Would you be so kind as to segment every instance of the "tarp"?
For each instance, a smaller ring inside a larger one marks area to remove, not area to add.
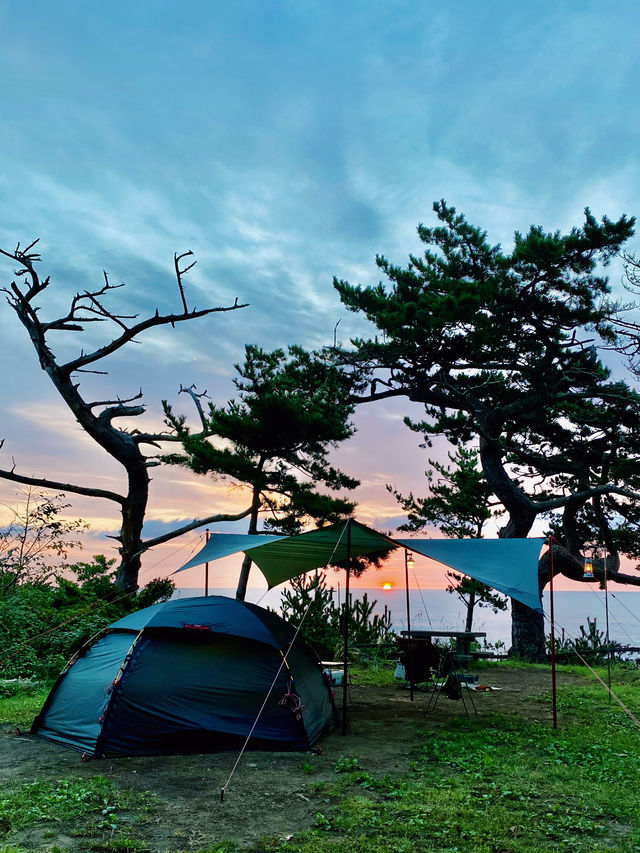
[[[347,536],[345,523],[328,526],[295,536],[286,537],[228,534],[213,534],[200,552],[177,571],[183,570],[240,551],[248,555],[262,571],[270,588],[310,570],[345,561],[347,557]],[[351,556],[367,555],[398,547],[394,541],[358,522],[351,521]]]
[[[538,558],[543,542],[542,538],[522,539],[478,539],[468,540],[392,539],[358,522],[351,520],[351,556],[367,556],[383,550],[403,547],[429,557],[486,584],[536,610],[542,610],[538,579]],[[329,526],[291,537],[214,533],[200,552],[180,568],[177,572],[241,551],[250,556],[263,573],[270,588],[310,570],[346,561],[346,523]]]
[[[213,533],[202,549],[190,560],[176,571],[180,571],[242,551],[246,552],[264,544],[288,538],[284,536],[263,535],[259,536],[244,534]]]
[[[422,554],[516,599],[532,609],[542,611],[538,580],[538,560],[543,542],[540,538],[520,539],[472,539],[462,540],[398,539],[400,545],[412,551]]]

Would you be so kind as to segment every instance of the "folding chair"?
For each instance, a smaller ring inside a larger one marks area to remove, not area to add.
[[[429,713],[434,710],[439,697],[442,692],[449,698],[454,700],[462,699],[466,714],[470,716],[467,704],[467,696],[475,714],[478,714],[471,690],[464,687],[466,679],[459,658],[455,649],[443,649],[433,691],[430,697],[426,712]]]

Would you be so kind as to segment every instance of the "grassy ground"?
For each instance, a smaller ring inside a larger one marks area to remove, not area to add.
[[[347,754],[335,762],[333,779],[315,782],[311,763],[307,782],[322,804],[311,826],[287,839],[266,835],[253,845],[240,847],[230,839],[188,849],[202,853],[334,853],[414,853],[432,851],[447,853],[516,853],[569,850],[573,853],[627,853],[640,850],[640,728],[613,700],[610,704],[601,685],[596,683],[562,687],[557,698],[563,725],[557,730],[514,714],[487,713],[476,719],[453,717],[439,728],[421,731],[416,738],[408,774],[373,775]],[[100,775],[81,780],[70,779],[5,786],[0,790],[0,832],[29,827],[40,828],[38,851],[91,850],[152,851],[145,840],[144,826],[157,812],[153,792],[141,794],[117,786]],[[0,700],[0,722],[23,725],[41,705],[42,694],[23,694]],[[640,671],[614,667],[613,687],[623,702],[636,712],[640,704]],[[74,817],[80,836],[101,827],[103,841],[86,848],[56,835],[56,823]],[[360,680],[388,682],[388,669],[356,674]],[[0,853],[20,849],[0,846]]]
[[[16,727],[17,726],[23,730],[28,730],[34,718],[41,708],[49,692],[49,687],[40,685],[22,685],[3,691],[10,695],[0,696],[0,725]]]

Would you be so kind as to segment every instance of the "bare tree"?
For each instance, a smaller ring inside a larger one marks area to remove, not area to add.
[[[42,319],[38,298],[51,284],[50,277],[41,278],[35,268],[41,257],[35,250],[36,240],[22,250],[19,243],[13,252],[0,249],[1,254],[18,266],[13,271],[15,277],[9,287],[0,289],[27,332],[43,369],[85,432],[125,469],[126,489],[122,494],[86,485],[72,484],[17,473],[15,462],[9,470],[0,470],[0,478],[27,485],[104,499],[118,504],[122,521],[118,539],[121,559],[117,574],[117,583],[128,591],[136,588],[142,552],[205,524],[243,518],[250,512],[250,507],[238,514],[218,514],[197,520],[154,538],[142,541],[142,530],[149,494],[149,468],[161,463],[142,448],[157,448],[164,442],[176,442],[177,436],[168,432],[147,432],[115,426],[115,420],[143,415],[142,390],[130,397],[90,401],[80,392],[78,375],[84,373],[105,374],[95,366],[149,329],[195,319],[209,314],[227,312],[247,307],[236,300],[231,306],[189,310],[182,278],[196,263],[183,260],[192,256],[192,251],[174,255],[174,263],[182,309],[180,313],[160,314],[158,309],[150,316],[140,320],[137,315],[119,314],[107,307],[106,303],[112,291],[124,286],[111,284],[105,271],[103,285],[96,290],[77,292],[71,300],[66,314],[48,321]],[[85,333],[89,323],[109,322],[117,327],[117,334],[107,343],[63,363],[58,360],[48,344],[52,332]]]

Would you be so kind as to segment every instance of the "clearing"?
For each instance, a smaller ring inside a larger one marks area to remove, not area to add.
[[[434,711],[425,715],[428,693],[416,692],[413,704],[407,690],[395,685],[385,687],[356,685],[351,687],[350,732],[344,737],[337,728],[320,740],[321,754],[245,752],[222,803],[219,796],[237,757],[236,753],[156,757],[117,758],[81,763],[79,754],[39,739],[4,730],[0,735],[0,784],[4,786],[65,778],[89,779],[100,774],[119,788],[152,795],[141,820],[139,811],[117,815],[118,831],[136,839],[129,848],[117,844],[118,849],[162,851],[197,850],[228,838],[242,846],[253,844],[263,836],[287,837],[313,826],[318,813],[330,810],[332,801],[326,790],[339,779],[335,767],[356,766],[375,776],[404,774],[421,739],[419,732],[455,724],[454,719],[465,712],[462,703],[441,695]],[[493,711],[541,723],[551,723],[549,670],[540,668],[519,668],[495,663],[479,670],[482,683],[502,688],[496,692],[474,693],[480,721]],[[109,840],[119,836],[95,821],[87,823],[86,817],[75,820],[42,823],[6,834],[6,843],[34,850],[52,850],[51,844],[71,853],[113,848]],[[581,676],[559,672],[559,685],[582,682]]]

